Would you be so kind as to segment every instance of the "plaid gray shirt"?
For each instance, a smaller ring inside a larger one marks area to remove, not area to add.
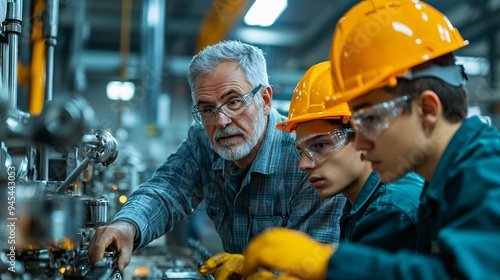
[[[274,127],[284,118],[273,109],[270,115],[265,137],[257,156],[246,174],[239,176],[234,174],[237,169],[233,162],[220,158],[211,147],[203,126],[193,125],[189,130],[187,137],[173,154],[159,167],[148,181],[143,184],[129,197],[127,202],[112,220],[125,220],[134,223],[138,230],[134,246],[137,250],[169,231],[178,221],[187,217],[201,202],[205,201],[207,214],[213,221],[223,243],[225,251],[231,253],[242,253],[249,241],[268,227],[285,227],[300,230],[325,243],[339,243],[339,221],[345,201],[344,197],[340,195],[323,201],[307,180],[307,174],[299,170],[297,157],[294,153],[295,134],[280,131]]]

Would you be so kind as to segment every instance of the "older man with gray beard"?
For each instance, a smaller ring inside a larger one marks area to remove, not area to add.
[[[144,183],[129,197],[127,202],[114,218],[112,223],[97,230],[91,242],[89,256],[92,264],[102,258],[105,248],[111,245],[119,252],[118,267],[121,272],[129,262],[133,251],[143,247],[172,229],[177,222],[187,217],[205,200],[207,214],[213,221],[222,241],[225,252],[212,257],[201,269],[201,273],[214,273],[217,279],[225,279],[231,274],[240,274],[242,253],[250,239],[270,227],[285,227],[302,231],[325,243],[337,243],[339,238],[338,221],[346,198],[339,196],[323,201],[307,179],[307,175],[298,169],[298,161],[294,153],[294,135],[276,130],[275,125],[285,119],[272,106],[272,89],[269,84],[265,60],[262,50],[238,41],[224,41],[208,47],[192,58],[188,78],[194,103],[192,113],[196,122],[190,128],[186,138],[177,149],[155,172],[149,180]]]

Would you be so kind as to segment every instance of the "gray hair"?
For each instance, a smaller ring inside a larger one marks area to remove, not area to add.
[[[235,40],[226,40],[207,47],[194,56],[190,62],[188,74],[188,80],[190,87],[192,99],[195,103],[195,96],[194,87],[196,79],[199,75],[209,74],[222,62],[233,61],[237,61],[239,65],[244,72],[249,83],[255,87],[261,84],[265,86],[269,85],[266,61],[262,50],[254,46]]]

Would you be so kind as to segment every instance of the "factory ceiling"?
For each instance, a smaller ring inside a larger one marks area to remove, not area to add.
[[[161,44],[159,56],[163,53],[162,70],[172,76],[184,78],[189,60],[199,47],[200,40],[237,39],[255,44],[261,47],[267,55],[270,75],[277,78],[282,77],[282,83],[295,83],[303,72],[311,65],[327,59],[331,37],[336,23],[340,16],[358,1],[350,0],[289,0],[287,8],[272,27],[260,28],[246,26],[239,17],[233,16],[239,12],[245,13],[252,1],[239,0],[127,0],[132,5],[130,14],[124,16],[122,6],[123,2],[118,0],[107,1],[97,0],[60,0],[59,47],[68,51],[66,62],[74,61],[71,67],[83,69],[86,75],[111,73],[116,75],[119,71],[123,58],[127,58],[128,75],[133,77],[139,75],[133,68],[142,58],[150,43]],[[496,49],[500,27],[500,0],[456,0],[452,1],[430,0],[426,2],[445,13],[453,24],[460,30],[464,38],[471,42],[470,46],[459,51],[459,55],[484,57],[495,60],[499,52],[489,51]],[[227,35],[222,35],[206,17],[214,11],[221,18],[234,17],[221,27],[227,29]],[[123,34],[129,34],[129,51],[123,48]],[[155,24],[162,25],[152,28],[147,27]],[[161,18],[154,12],[159,9]],[[201,30],[211,30],[214,32],[201,32]],[[124,23],[131,27],[124,29]],[[143,33],[150,33],[149,37]]]

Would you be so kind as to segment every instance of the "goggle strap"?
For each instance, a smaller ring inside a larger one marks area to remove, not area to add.
[[[435,64],[423,70],[416,72],[410,70],[404,75],[398,76],[398,78],[406,79],[411,80],[424,77],[430,77],[437,78],[453,86],[457,87],[464,86],[468,79],[468,77],[463,66],[464,65],[458,65],[440,66]]]

